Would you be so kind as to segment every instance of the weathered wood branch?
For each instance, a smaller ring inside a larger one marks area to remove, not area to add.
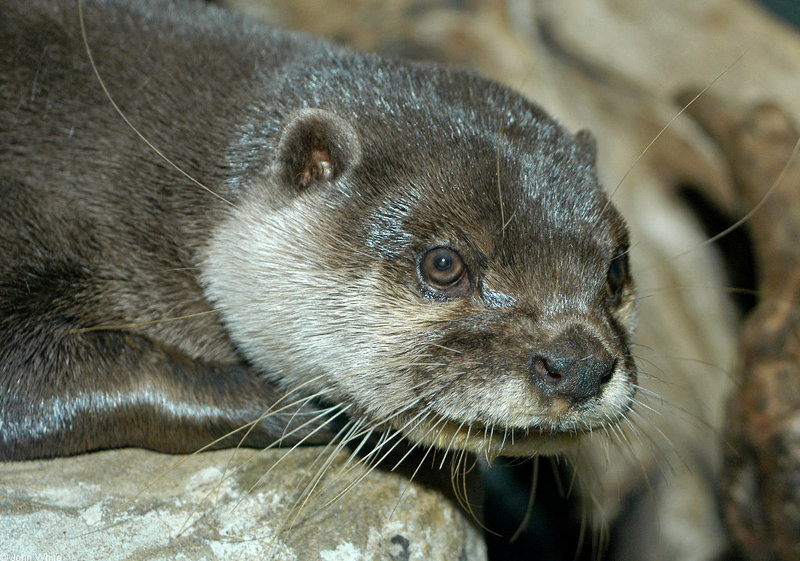
[[[794,560],[800,558],[800,162],[796,156],[800,136],[789,117],[775,105],[765,104],[750,110],[739,110],[707,95],[691,108],[692,115],[718,143],[730,165],[742,208],[755,211],[746,224],[753,238],[759,271],[759,303],[746,322],[741,341],[741,384],[730,400],[726,424],[722,487],[726,520],[735,538],[751,560]]]

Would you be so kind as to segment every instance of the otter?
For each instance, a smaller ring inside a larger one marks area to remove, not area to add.
[[[508,88],[463,69],[366,55],[311,37],[268,27],[203,3],[178,0],[83,0],[82,6],[49,0],[13,0],[0,6],[0,97],[0,460],[61,456],[127,445],[174,453],[219,446],[318,443],[386,430],[416,444],[485,454],[519,456],[556,452],[586,433],[619,423],[632,404],[637,372],[630,350],[635,323],[635,303],[628,261],[629,236],[624,221],[600,186],[595,169],[596,143],[587,131],[571,134],[541,108]]]

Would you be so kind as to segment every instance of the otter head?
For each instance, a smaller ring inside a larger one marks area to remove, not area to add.
[[[273,149],[258,178],[250,182],[227,219],[214,232],[203,264],[207,293],[220,309],[232,337],[251,363],[280,383],[346,406],[347,414],[368,426],[397,429],[413,441],[445,448],[467,449],[491,456],[557,452],[582,434],[617,422],[630,407],[637,373],[629,349],[634,323],[633,287],[628,264],[628,235],[623,220],[599,187],[594,168],[594,144],[588,133],[569,134],[534,106],[511,96],[477,109],[464,101],[440,103],[433,111],[412,103],[393,112],[305,109],[293,113],[280,127]]]

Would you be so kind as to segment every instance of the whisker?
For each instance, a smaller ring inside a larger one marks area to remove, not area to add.
[[[122,330],[149,326],[164,323],[190,319],[207,315],[217,313],[219,309],[212,309],[196,313],[153,320],[120,324],[112,324],[100,325],[83,328],[74,328],[62,330],[63,333],[74,334],[108,330]]]
[[[238,445],[229,458],[218,483],[211,489],[186,518],[177,535],[181,535],[188,526],[190,520],[198,510],[201,504],[205,502],[214,492],[218,492],[222,484],[234,475],[231,466],[236,454],[240,449]],[[293,446],[289,448],[285,454],[280,458],[263,474],[259,478],[231,507],[231,512],[235,511],[241,503],[270,472],[291,452],[303,443],[315,433],[336,418],[337,414],[327,421],[312,431]],[[320,412],[303,424],[287,434],[290,435],[302,429],[310,423],[314,422],[341,407],[337,405],[326,410]],[[246,465],[253,461],[254,458],[279,445],[281,439],[279,439],[268,446],[250,455],[242,465]],[[254,426],[264,418],[264,414],[256,420],[243,426]],[[285,407],[291,406],[291,403]]]
[[[512,535],[509,541],[515,543],[529,523],[533,513],[533,509],[538,481],[539,473],[540,457],[536,455],[533,459],[532,475],[530,487],[531,491],[530,491],[526,508],[525,513],[516,530]]]
[[[501,238],[504,238],[504,234],[506,226],[506,222],[504,216],[504,205],[502,193],[501,173],[500,172],[501,167],[500,164],[500,147],[501,143],[500,140],[503,136],[505,131],[506,121],[501,121],[496,150],[496,169],[497,187],[499,206],[501,218]]]
[[[443,345],[430,342],[429,341],[428,345],[444,349],[445,350],[452,352],[456,354],[463,354],[463,351],[451,348]]]
[[[605,212],[619,189],[630,174],[649,151],[651,147],[655,144],[671,125],[678,118],[684,113],[720,79],[726,74],[744,57],[745,53],[743,52],[724,69],[674,115],[661,129],[645,147],[624,174],[610,194],[602,212]]]
[[[248,490],[248,494],[263,481],[266,476],[296,449],[301,446],[309,438],[325,425],[316,428],[297,443],[291,447],[287,448],[285,453],[260,477],[256,481]],[[329,423],[344,414],[351,406],[349,404],[342,407],[339,405],[339,410],[330,418]],[[316,419],[312,419],[301,425],[294,430],[300,430]],[[348,428],[348,424],[345,424],[339,432],[339,435]],[[330,445],[336,441],[336,437],[324,447],[327,449]],[[263,449],[258,452],[263,453],[267,449]]]
[[[236,208],[235,204],[206,186],[189,174],[176,164],[146,138],[133,124],[117,104],[106,85],[100,74],[95,62],[89,43],[84,20],[82,0],[78,0],[78,11],[81,33],[86,53],[93,71],[107,99],[118,114],[133,132],[155,153],[164,161],[193,183],[230,206]]]
[[[779,174],[755,206],[734,224],[696,246],[687,249],[671,258],[672,262],[690,253],[712,244],[734,231],[750,220],[750,219],[766,202],[782,181],[795,159],[800,149],[800,136],[795,143],[788,159]]]

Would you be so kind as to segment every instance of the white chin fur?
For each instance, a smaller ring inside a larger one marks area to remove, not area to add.
[[[232,338],[248,360],[288,388],[302,387],[306,395],[320,392],[333,403],[353,402],[378,422],[386,420],[386,410],[404,410],[400,418],[413,416],[419,395],[391,364],[398,359],[396,349],[411,345],[408,334],[419,332],[413,318],[430,313],[430,305],[421,304],[415,295],[391,294],[378,299],[358,296],[386,292],[377,290],[378,278],[370,278],[369,271],[347,272],[344,258],[338,268],[318,248],[323,243],[328,256],[363,251],[348,246],[350,241],[331,238],[329,222],[336,215],[309,195],[301,193],[275,210],[267,200],[245,199],[214,232],[202,264],[205,293],[221,313]],[[443,448],[450,445],[488,455],[512,455],[551,454],[575,442],[577,433],[599,427],[618,417],[627,409],[632,394],[630,381],[618,372],[604,389],[601,399],[556,418],[539,404],[526,384],[512,380],[473,392],[444,392],[431,398],[431,415],[420,416],[421,422],[402,430],[413,440]],[[466,434],[462,428],[475,419],[485,419],[494,426],[518,427],[523,435],[525,427],[542,427],[543,435],[535,430],[512,441],[498,429],[493,436]],[[447,429],[431,428],[436,419],[449,418]],[[404,425],[397,419],[388,423],[398,428]]]

